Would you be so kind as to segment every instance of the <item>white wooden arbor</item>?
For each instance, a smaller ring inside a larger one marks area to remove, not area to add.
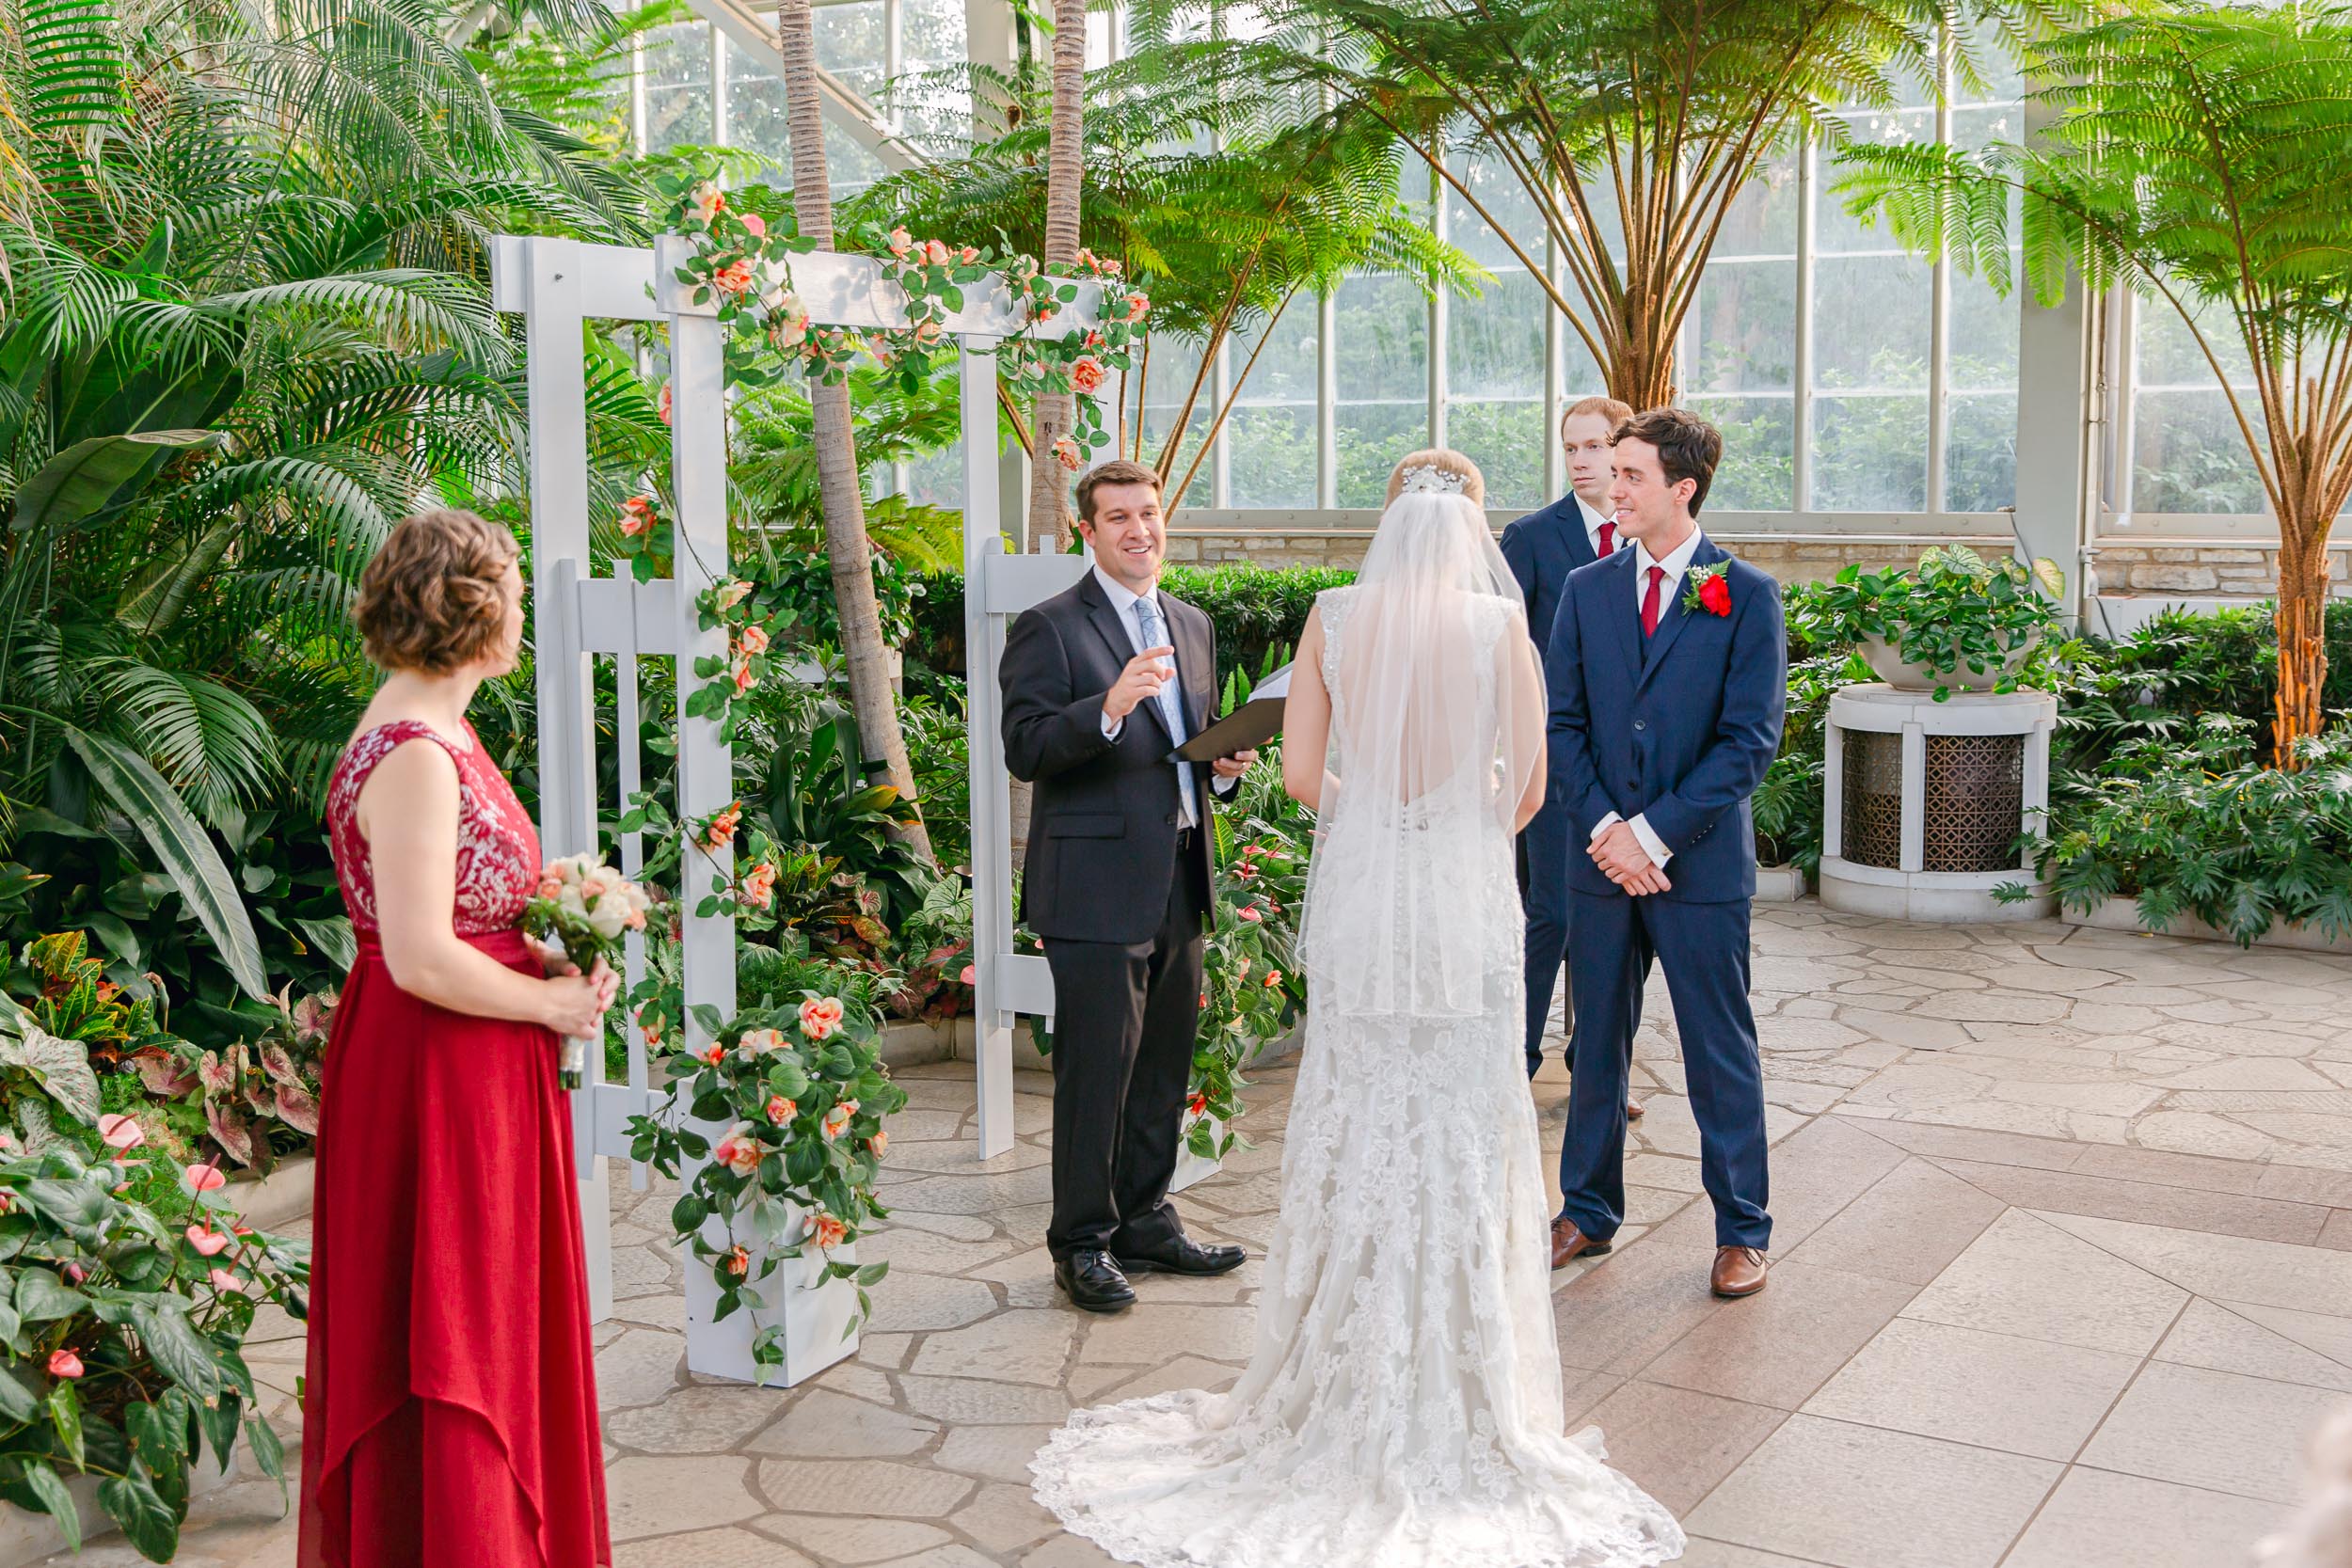
[[[675,274],[690,253],[686,240],[664,235],[652,249],[587,244],[564,238],[499,236],[492,241],[494,308],[525,317],[541,834],[549,858],[599,847],[600,832],[640,787],[638,660],[672,657],[680,716],[694,687],[693,660],[727,653],[724,630],[698,630],[697,596],[728,570],[725,335],[710,304],[694,305]],[[995,673],[1008,618],[1076,580],[1086,563],[1078,555],[1007,553],[999,508],[995,345],[1025,329],[1008,290],[992,277],[947,321],[960,353],[977,1006],[975,1061],[979,1159],[1005,1151],[1013,1140],[1010,1035],[1016,1013],[1053,1014],[1053,983],[1043,959],[1013,953],[1009,775],[1005,768]],[[675,577],[647,582],[590,573],[584,335],[593,322],[664,322],[669,334],[673,424]],[[629,1019],[626,1082],[605,1083],[600,1053],[589,1053],[587,1085],[574,1095],[574,1130],[592,1317],[601,1322],[612,1308],[607,1160],[628,1158],[628,1120],[660,1109],[668,1097],[649,1084],[644,1039]],[[792,258],[793,285],[816,324],[865,329],[905,325],[904,297],[870,258],[814,252]],[[737,1006],[733,919],[694,914],[707,868],[690,853],[683,899],[684,1046],[707,1043],[691,1010],[706,1003],[729,1017]],[[784,1384],[796,1383],[852,1352],[845,1288],[798,1291],[790,1265],[770,1277],[769,1313],[787,1324]],[[731,753],[710,718],[679,718],[677,814],[681,822],[711,816],[735,800]],[[746,1315],[713,1323],[716,1289],[701,1266],[688,1269],[688,1365],[699,1373],[755,1381]],[[598,801],[593,659],[616,660],[618,800]],[[1051,323],[1057,335],[1095,319],[1101,292],[1090,285]],[[620,835],[621,870],[635,876],[644,860],[639,834]],[[628,985],[645,974],[642,938],[629,939]],[[631,1186],[645,1186],[644,1167],[631,1166]]]

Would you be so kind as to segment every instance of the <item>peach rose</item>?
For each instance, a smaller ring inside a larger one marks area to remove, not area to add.
[[[704,835],[704,845],[707,849],[716,850],[730,843],[739,825],[742,808],[739,801],[712,816]]]
[[[771,1095],[766,1102],[765,1113],[771,1124],[779,1126],[786,1125],[797,1115],[797,1102],[781,1095]]]
[[[716,1067],[722,1064],[725,1055],[725,1047],[715,1041],[697,1054],[697,1058],[708,1066]]]
[[[888,1137],[886,1131],[878,1129],[868,1141],[868,1148],[878,1157],[882,1156],[887,1148]]]
[[[749,595],[754,585],[745,579],[729,579],[713,586],[712,590],[714,604],[722,611],[732,609]]]
[[[950,248],[943,242],[935,239],[926,243],[924,246],[924,259],[927,264],[934,266],[945,265],[949,261],[951,255]]]
[[[744,878],[743,895],[746,901],[762,910],[771,908],[773,901],[773,888],[778,873],[776,865],[764,862],[757,865]]]
[[[821,1249],[828,1249],[841,1243],[846,1237],[846,1226],[841,1220],[819,1209],[805,1217],[803,1229],[803,1237],[812,1240]]]
[[[846,1011],[838,997],[828,997],[806,1000],[801,1006],[799,1015],[802,1031],[811,1040],[821,1040],[828,1037],[839,1028]]]
[[[732,683],[739,695],[746,693],[757,684],[757,673],[749,660],[740,660],[734,666],[731,676]]]
[[[755,269],[751,260],[739,258],[713,275],[712,285],[719,293],[731,296],[739,295],[748,291],[755,277]]]
[[[739,649],[747,656],[756,656],[766,652],[771,644],[770,635],[764,627],[755,625],[742,627],[738,642]]]
[[[1054,457],[1066,470],[1076,472],[1083,464],[1083,455],[1073,436],[1065,435],[1057,438],[1052,449]]]
[[[1077,392],[1090,395],[1101,388],[1105,378],[1105,371],[1099,359],[1090,355],[1082,356],[1073,362],[1071,368],[1073,386]]]
[[[747,1276],[750,1264],[750,1255],[744,1246],[739,1244],[731,1248],[724,1260],[724,1266],[727,1272],[739,1277]]]
[[[715,183],[706,181],[695,187],[690,198],[691,209],[702,222],[707,225],[726,206],[723,196]]]
[[[738,1175],[749,1177],[757,1171],[764,1157],[754,1128],[748,1123],[738,1123],[712,1149],[712,1158]]]
[[[670,386],[666,383],[660,388],[658,397],[658,413],[662,423],[669,426],[673,421],[673,393]]]
[[[908,230],[901,226],[891,230],[888,239],[888,247],[893,255],[902,258],[906,257],[913,247],[914,243]]]
[[[748,1056],[755,1057],[785,1049],[787,1042],[782,1032],[772,1027],[746,1031],[740,1037],[739,1045]]]
[[[826,1113],[821,1125],[822,1133],[828,1140],[836,1139],[848,1129],[859,1107],[859,1102],[853,1100],[846,1100],[837,1103]]]
[[[1130,324],[1141,321],[1150,312],[1151,303],[1147,294],[1136,291],[1127,296],[1125,320]]]
[[[747,212],[741,214],[739,220],[750,234],[755,239],[764,240],[767,233],[765,220],[758,214]]]

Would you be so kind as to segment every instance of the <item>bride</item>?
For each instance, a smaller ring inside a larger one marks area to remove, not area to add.
[[[1319,818],[1299,948],[1309,985],[1308,1032],[1288,1127],[1279,1218],[1267,1251],[1252,1360],[1228,1394],[1168,1393],[1074,1414],[1032,1461],[1036,1496],[1073,1532],[1145,1568],[1644,1568],[1679,1556],[1684,1536],[1666,1511],[1605,1463],[1596,1428],[1566,1436],[1547,1265],[1548,1206],[1523,1061],[1521,927],[1511,841],[1544,799],[1544,687],[1518,588],[1486,527],[1479,470],[1458,452],[1434,450],[1404,460],[1358,582],[1321,594],[1302,633],[1285,716],[1284,784]]]

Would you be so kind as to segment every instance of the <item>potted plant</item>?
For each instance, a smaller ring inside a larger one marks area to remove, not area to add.
[[[1954,693],[2016,690],[2018,673],[2039,641],[2058,628],[2065,577],[2052,562],[2038,558],[2029,566],[2009,558],[1991,562],[1963,545],[1927,549],[1915,569],[1867,573],[1851,563],[1806,605],[1818,623],[1805,628],[1818,641],[1851,641],[1878,678],[1900,690],[1931,691],[1939,702]]]

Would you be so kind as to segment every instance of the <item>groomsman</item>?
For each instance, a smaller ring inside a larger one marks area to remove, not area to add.
[[[1093,566],[1076,584],[1025,610],[1010,626],[1000,663],[1003,738],[1009,773],[1036,784],[1022,895],[1025,923],[1041,938],[1056,987],[1051,1217],[1045,1239],[1058,1286],[1076,1307],[1100,1313],[1122,1310],[1136,1300],[1128,1276],[1138,1274],[1222,1275],[1244,1262],[1241,1247],[1192,1242],[1169,1199],[1198,1022],[1211,889],[1211,795],[1228,793],[1256,754],[1246,751],[1200,767],[1169,754],[1210,721],[1216,687],[1213,627],[1205,613],[1158,588],[1168,537],[1155,470],[1120,459],[1095,467],[1076,486],[1079,529],[1093,551]]]
[[[1710,1284],[1718,1296],[1748,1296],[1765,1286],[1769,1240],[1767,1143],[1758,1047],[1750,1001],[1750,919],[1756,872],[1750,800],[1779,745],[1785,707],[1786,651],[1780,588],[1767,574],[1732,559],[1705,536],[1695,521],[1721,454],[1721,436],[1694,413],[1662,407],[1635,416],[1615,432],[1612,497],[1620,549],[1572,576],[1563,593],[1546,658],[1550,769],[1583,852],[1572,857],[1570,963],[1577,1002],[1568,1125],[1562,1156],[1563,1210],[1552,1227],[1552,1267],[1608,1249],[1624,1215],[1624,1101],[1637,995],[1653,956],[1661,960],[1673,1002],[1718,1245]]]
[[[1500,546],[1523,592],[1532,637],[1540,650],[1548,645],[1562,590],[1570,573],[1614,552],[1616,525],[1611,502],[1613,435],[1634,412],[1628,404],[1607,396],[1576,400],[1563,413],[1560,435],[1567,464],[1570,492],[1559,500],[1505,527]],[[1554,772],[1545,804],[1518,838],[1518,874],[1525,915],[1525,1053],[1528,1076],[1535,1075],[1568,941],[1569,813]],[[1571,987],[1566,1011],[1572,1022],[1576,1008]],[[1638,1118],[1643,1108],[1629,1101],[1627,1115]]]

